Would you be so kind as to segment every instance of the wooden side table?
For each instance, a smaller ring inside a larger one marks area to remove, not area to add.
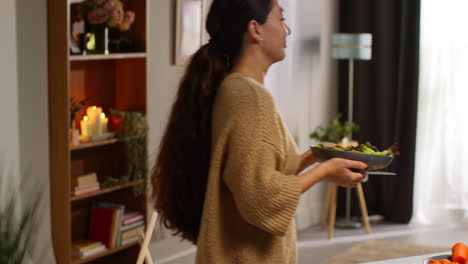
[[[329,182],[324,206],[323,211],[321,225],[321,231],[323,231],[327,224],[327,219],[329,216],[328,240],[333,238],[336,217],[337,195],[337,185],[333,183]],[[365,226],[367,233],[371,234],[371,229],[368,216],[367,208],[363,191],[361,182],[357,184],[356,190],[364,226]]]

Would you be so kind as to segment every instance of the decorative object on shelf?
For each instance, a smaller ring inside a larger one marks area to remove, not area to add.
[[[107,188],[115,186],[123,183],[128,182],[128,180],[126,181],[121,180],[123,179],[111,177],[107,177],[106,179],[102,181],[101,186],[103,188]]]
[[[70,43],[69,42],[70,49],[70,53],[73,54],[81,54],[82,51],[81,50],[78,43],[76,41],[71,35],[70,37],[70,41],[69,39]]]
[[[85,50],[91,52],[108,54],[109,50],[108,46],[109,42],[109,28],[116,28],[121,31],[125,31],[129,30],[135,19],[135,13],[131,11],[124,11],[124,6],[122,2],[118,0],[87,0],[82,3],[81,8],[86,23],[85,26]]]
[[[81,3],[70,2],[70,41],[69,45],[71,54],[80,54],[83,52],[83,48],[85,31],[85,23],[81,9]]]
[[[184,65],[189,58],[199,49],[202,44],[203,34],[203,16],[204,0],[177,0],[176,5],[176,22],[174,62],[177,65]]]
[[[125,37],[120,36],[116,37],[115,37],[113,33],[112,36],[109,40],[109,51],[113,53],[125,53],[136,52],[136,48],[133,40],[130,39]]]
[[[77,113],[82,110],[86,103],[89,99],[87,98],[77,101],[76,101],[74,97],[71,97],[70,100],[70,127],[73,127]]]
[[[75,123],[76,114],[83,108],[88,100],[87,98],[77,101],[76,101],[74,97],[70,97],[70,124],[69,135],[70,145],[73,146],[78,146],[80,143],[80,134],[78,129],[76,128]]]
[[[127,167],[127,175],[130,180],[135,180],[142,179],[146,180],[147,176],[147,138],[148,126],[146,118],[143,113],[137,112],[130,112],[111,110],[111,116],[123,119],[122,131],[120,134],[120,138],[124,143],[128,162]],[[135,187],[136,193],[141,193],[140,188],[144,188],[144,184]]]
[[[102,111],[102,107],[91,106],[86,109],[86,114],[80,124],[81,126],[81,141],[96,141],[105,140],[114,137],[116,133],[108,132],[108,119]]]

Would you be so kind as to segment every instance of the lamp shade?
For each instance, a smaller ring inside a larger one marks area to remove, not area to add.
[[[366,60],[371,60],[372,56],[372,35],[369,33],[339,33],[337,34],[333,34],[332,39],[332,58],[337,59],[343,59]]]

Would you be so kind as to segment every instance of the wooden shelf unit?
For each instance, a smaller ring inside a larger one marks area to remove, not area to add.
[[[130,30],[121,34],[134,41],[137,52],[84,55],[70,55],[69,45],[70,27],[70,4],[80,1],[48,0],[47,5],[48,17],[48,62],[49,99],[50,175],[52,236],[56,262],[77,264],[86,263],[98,264],[113,263],[135,263],[139,249],[138,242],[114,248],[83,259],[72,258],[72,241],[87,239],[90,208],[97,202],[108,202],[122,204],[131,211],[142,212],[147,220],[147,188],[143,188],[136,194],[134,187],[145,182],[145,180],[135,180],[122,184],[102,189],[94,193],[82,196],[72,196],[71,180],[75,175],[96,172],[100,183],[110,177],[119,178],[126,173],[127,159],[124,142],[118,139],[114,139],[85,143],[71,147],[69,143],[70,109],[70,98],[73,97],[78,100],[89,98],[88,105],[98,105],[109,117],[109,109],[146,112],[147,100],[147,60],[146,56],[147,38],[147,11],[149,0],[122,0],[126,10],[134,11],[137,17]],[[84,109],[75,118],[75,125],[79,128],[79,122],[84,116]]]
[[[126,182],[128,183],[118,184],[118,185],[105,188],[101,189],[97,191],[86,195],[76,196],[72,196],[70,199],[71,202],[82,200],[101,195],[128,188],[129,188],[145,182],[142,180],[134,180],[136,181]]]
[[[103,146],[114,144],[118,142],[119,141],[117,138],[114,138],[110,139],[92,142],[80,143],[80,145],[74,146],[73,145],[70,149],[71,151],[75,151],[85,149]]]
[[[111,249],[109,249],[101,253],[84,258],[83,259],[73,258],[72,263],[73,264],[80,264],[87,263],[94,260],[97,260],[104,257],[112,254],[129,248],[138,245],[138,242],[134,242],[129,244],[115,248]]]
[[[140,52],[136,52],[134,53],[112,53],[107,55],[103,54],[98,54],[78,55],[71,55],[70,57],[70,61],[81,61],[102,60],[110,60],[129,59],[142,58],[146,58],[146,53]]]

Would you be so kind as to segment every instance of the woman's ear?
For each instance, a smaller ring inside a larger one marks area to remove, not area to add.
[[[251,20],[248,24],[248,28],[247,32],[250,39],[255,42],[259,43],[262,41],[263,41],[262,33],[262,29],[260,24],[256,21],[255,20]]]

